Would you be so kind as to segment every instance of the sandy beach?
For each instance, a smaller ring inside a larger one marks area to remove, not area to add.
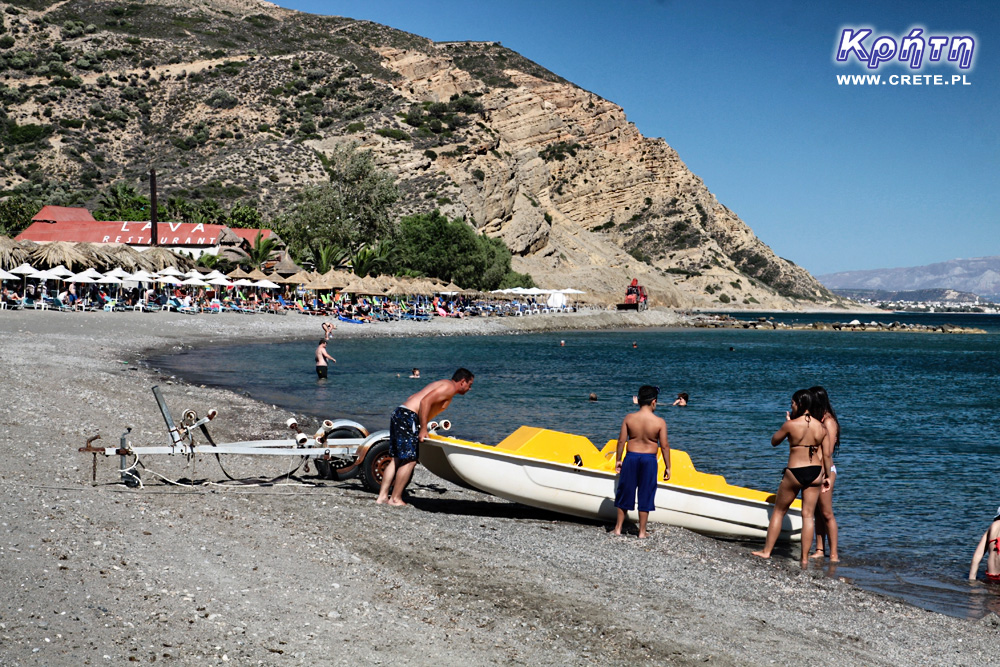
[[[229,486],[214,459],[158,458],[148,465],[172,480],[189,476],[212,483],[180,488],[144,474],[144,489],[128,489],[119,483],[116,457],[97,460],[97,484],[91,483],[91,457],[76,450],[100,432],[99,445],[113,446],[127,425],[134,445],[166,444],[166,432],[149,387],[159,384],[176,415],[186,408],[220,410],[211,430],[217,441],[285,437],[288,412],[238,394],[179,382],[140,362],[150,353],[239,340],[318,339],[319,319],[302,316],[182,315],[174,313],[69,313],[0,311],[0,438],[5,456],[0,475],[0,665],[178,664],[295,665],[301,664],[552,665],[654,664],[779,665],[821,662],[840,665],[1000,665],[996,649],[1000,620],[994,613],[975,622],[935,614],[860,589],[816,566],[801,572],[787,547],[769,562],[755,559],[744,545],[715,540],[676,528],[655,525],[651,539],[612,538],[609,526],[550,514],[453,486],[418,467],[407,508],[380,507],[358,481],[252,486]],[[548,330],[680,325],[684,318],[665,309],[638,314],[597,311],[531,317],[340,325],[337,336],[477,335]],[[258,462],[225,461],[231,473],[261,474]]]

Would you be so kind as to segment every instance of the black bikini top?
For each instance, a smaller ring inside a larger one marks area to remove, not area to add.
[[[820,446],[820,444],[809,445],[795,444],[789,444],[790,448],[801,447],[809,449],[809,456],[810,460],[811,460]],[[806,413],[805,417],[807,428],[810,423],[811,416]]]

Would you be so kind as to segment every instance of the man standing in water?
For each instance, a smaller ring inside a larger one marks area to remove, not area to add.
[[[328,377],[328,368],[327,359],[335,363],[336,363],[336,360],[326,352],[327,341],[325,338],[320,340],[317,348],[316,349],[316,371],[319,379],[324,379]]]
[[[471,388],[474,378],[473,374],[465,368],[460,368],[453,375],[452,380],[444,379],[433,382],[411,396],[393,412],[390,425],[390,453],[393,458],[385,469],[377,503],[401,506],[406,504],[402,499],[402,494],[411,477],[417,461],[419,444],[427,437],[427,423],[448,407],[456,394],[465,395]]]
[[[639,410],[626,416],[622,423],[616,451],[616,471],[619,475],[615,501],[617,520],[613,534],[620,535],[627,513],[634,508],[638,490],[639,528],[639,537],[645,539],[648,535],[646,528],[649,512],[655,509],[655,496],[657,481],[657,468],[656,451],[659,446],[665,466],[664,480],[670,480],[670,454],[666,422],[655,414],[659,389],[645,384],[639,389],[637,399]],[[627,444],[627,455],[623,465],[622,456]]]

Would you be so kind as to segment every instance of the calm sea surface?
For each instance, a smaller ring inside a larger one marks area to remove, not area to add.
[[[321,418],[353,418],[372,430],[387,428],[390,412],[423,383],[406,377],[417,366],[427,380],[448,376],[461,365],[477,374],[472,392],[455,400],[447,412],[456,437],[494,444],[523,424],[583,434],[599,445],[614,437],[639,384],[660,385],[665,402],[658,412],[667,419],[671,446],[688,451],[699,470],[724,475],[730,483],[766,490],[776,490],[788,447],[771,448],[769,438],[781,425],[793,391],[818,384],[826,386],[842,424],[842,441],[836,460],[839,473],[834,499],[839,526],[842,564],[824,568],[864,587],[949,615],[977,618],[1000,607],[1000,587],[966,582],[971,554],[1000,502],[997,478],[1000,425],[1000,316],[910,315],[877,316],[881,321],[946,322],[988,329],[988,335],[726,330],[653,330],[609,332],[566,332],[512,336],[331,340],[330,353],[338,359],[326,381],[316,381],[313,358],[315,343],[253,344],[190,351],[150,361],[191,381],[246,391],[256,399]],[[773,315],[788,322],[833,321],[834,316]],[[692,396],[688,408],[670,408],[673,395],[683,390]],[[303,318],[303,329],[319,328],[314,321]]]

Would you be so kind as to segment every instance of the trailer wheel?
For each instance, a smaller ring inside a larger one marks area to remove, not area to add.
[[[371,492],[379,493],[385,470],[392,458],[389,452],[389,442],[387,438],[375,443],[368,449],[361,466],[360,476],[365,488]]]
[[[327,442],[334,441],[338,439],[363,439],[366,435],[354,427],[346,427],[340,427],[330,432],[327,436]],[[340,469],[335,467],[332,463],[320,459],[316,459],[317,469],[323,479],[336,480],[340,479],[337,474]],[[349,463],[344,467],[349,467]]]

